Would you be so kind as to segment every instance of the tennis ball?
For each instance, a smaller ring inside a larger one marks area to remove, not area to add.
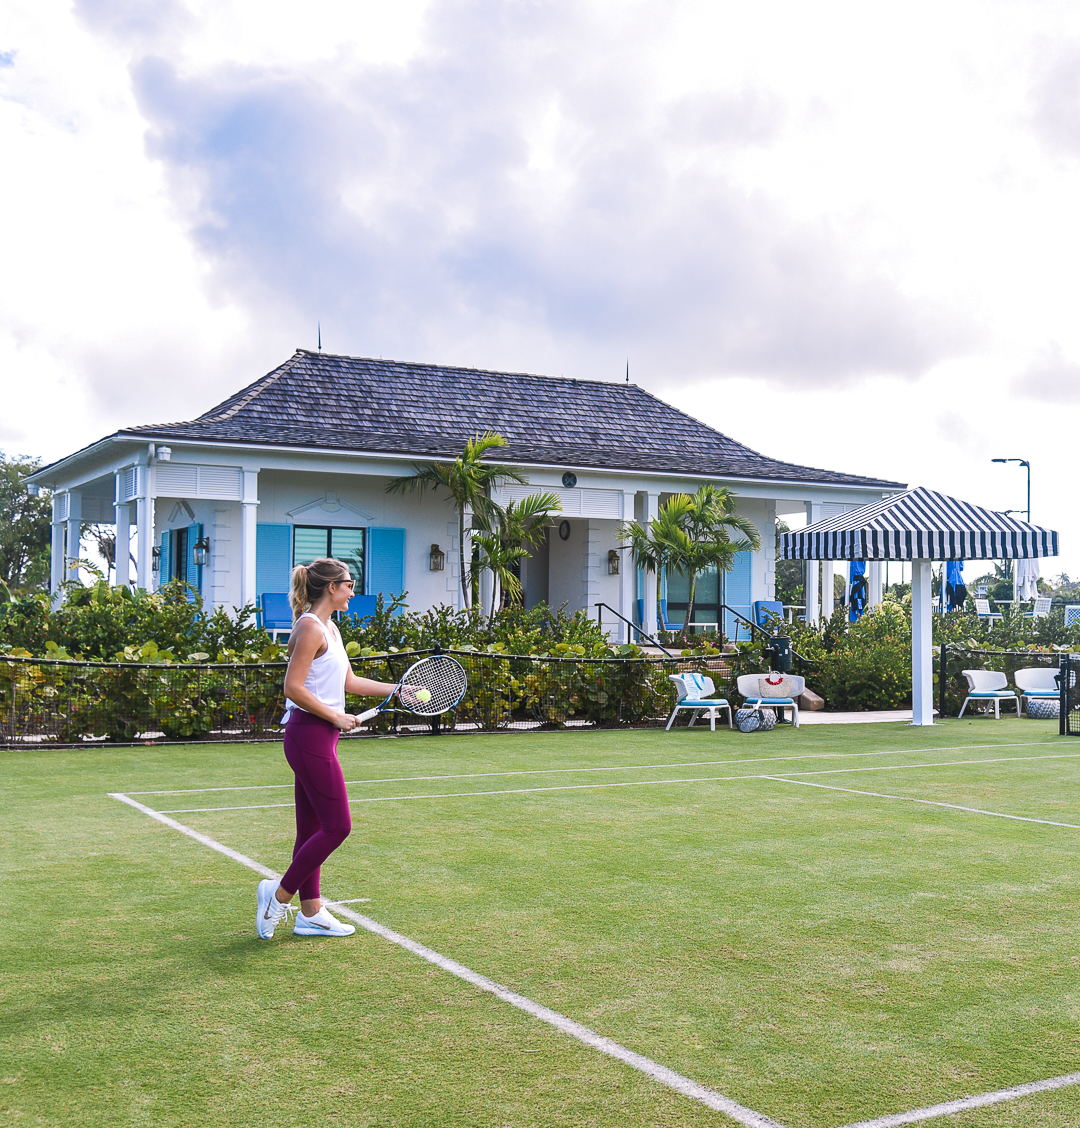
[[[421,688],[417,690],[416,695],[417,700],[422,703],[428,703],[431,699],[431,693],[427,689]]]

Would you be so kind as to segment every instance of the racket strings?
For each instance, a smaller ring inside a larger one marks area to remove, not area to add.
[[[430,695],[429,701],[410,703],[409,708],[419,715],[436,715],[446,711],[456,705],[464,694],[467,684],[466,672],[454,659],[444,656],[436,656],[420,661],[408,671],[404,680],[409,687],[425,689]]]

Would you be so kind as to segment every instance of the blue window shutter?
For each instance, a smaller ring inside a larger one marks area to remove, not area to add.
[[[281,594],[289,592],[292,561],[292,526],[288,524],[259,523],[256,527],[256,597],[261,600],[263,593]]]
[[[202,590],[202,568],[196,565],[194,556],[196,542],[203,536],[203,527],[201,523],[193,523],[187,527],[187,582],[201,594]]]
[[[158,579],[158,587],[168,582],[172,577],[171,557],[172,537],[172,531],[165,531],[161,533]]]
[[[369,544],[366,592],[375,595],[380,593],[387,597],[400,594],[404,589],[405,530],[394,528],[370,528],[369,533]]]
[[[748,620],[752,620],[751,589],[753,552],[747,551],[736,554],[733,570],[724,575],[723,592],[723,602],[733,611],[737,612]],[[730,639],[736,638],[736,625],[739,630],[738,638],[747,638],[751,629],[744,623],[739,623],[729,612],[724,611],[724,634]]]

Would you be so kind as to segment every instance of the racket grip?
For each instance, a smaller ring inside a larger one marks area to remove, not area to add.
[[[376,716],[381,710],[377,707],[365,711],[357,715],[357,722],[362,723]]]

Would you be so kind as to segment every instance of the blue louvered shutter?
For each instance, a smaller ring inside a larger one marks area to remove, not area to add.
[[[260,602],[264,593],[280,594],[289,592],[292,563],[292,526],[288,524],[259,523],[256,527],[256,595]]]
[[[394,528],[370,528],[369,533],[366,592],[373,595],[382,594],[387,598],[401,593],[404,589],[405,530]]]
[[[161,533],[158,579],[159,588],[172,578],[172,531],[165,531]]]
[[[737,612],[747,620],[752,620],[751,589],[753,552],[747,551],[736,554],[733,570],[724,575],[724,595],[723,602],[733,611]],[[724,611],[724,634],[730,639],[735,639],[737,621],[730,612]],[[747,637],[750,630],[744,622],[738,625],[740,639]]]
[[[187,582],[201,594],[202,590],[202,568],[195,564],[195,548],[197,541],[203,537],[203,527],[201,523],[193,523],[187,527],[186,561],[187,565]]]

